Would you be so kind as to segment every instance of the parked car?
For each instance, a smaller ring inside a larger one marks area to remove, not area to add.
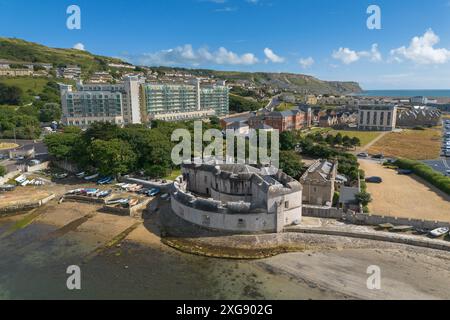
[[[368,158],[369,156],[369,154],[367,153],[360,153],[356,156],[363,158]]]
[[[400,169],[397,171],[399,175],[410,175],[414,172],[412,170],[404,169]]]
[[[375,154],[377,155],[373,155],[372,158],[375,159],[384,159],[384,155],[382,154]]]
[[[379,184],[383,182],[383,179],[380,177],[367,177],[365,181],[369,183],[375,183]]]

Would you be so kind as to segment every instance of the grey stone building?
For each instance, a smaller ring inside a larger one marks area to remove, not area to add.
[[[245,165],[232,165],[186,164],[182,166],[182,175],[174,182],[174,191],[171,200],[172,209],[176,215],[189,222],[206,228],[247,233],[260,232],[281,232],[285,226],[301,222],[302,216],[302,187],[300,183],[279,170],[272,168],[264,168],[260,169]]]
[[[300,179],[300,182],[303,187],[303,203],[311,205],[324,206],[330,206],[332,205],[335,189],[336,180],[338,164],[326,161],[327,160],[318,160],[310,166]]]

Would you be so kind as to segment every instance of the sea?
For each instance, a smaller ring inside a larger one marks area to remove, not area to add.
[[[417,96],[424,96],[430,98],[450,98],[450,90],[366,90],[359,94],[356,95],[361,96],[385,97],[400,97],[409,98]]]

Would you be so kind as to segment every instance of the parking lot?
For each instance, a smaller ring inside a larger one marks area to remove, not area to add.
[[[441,151],[441,159],[422,161],[428,165],[435,170],[445,175],[450,176],[450,120],[446,118],[443,122],[443,135]]]

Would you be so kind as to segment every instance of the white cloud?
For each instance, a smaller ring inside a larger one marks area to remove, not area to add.
[[[309,58],[302,58],[299,60],[299,64],[301,65],[303,69],[306,69],[312,66],[315,62],[313,58],[311,57],[307,57]]]
[[[84,44],[80,43],[76,43],[73,47],[73,49],[84,51],[85,51],[85,47]]]
[[[339,48],[337,51],[335,50],[332,55],[333,58],[340,61],[345,64],[350,64],[356,62],[362,58],[366,58],[373,62],[377,62],[382,61],[382,56],[378,49],[378,44],[373,44],[370,51],[358,51],[352,50],[348,48]]]
[[[264,51],[264,53],[267,59],[266,58],[266,63],[270,61],[270,62],[277,63],[282,63],[286,60],[283,57],[279,56],[273,52],[273,50],[269,48],[265,48]]]
[[[412,39],[410,43],[409,47],[402,46],[402,47],[392,50],[391,51],[391,55],[395,61],[400,62],[404,59],[409,60],[415,63],[420,64],[442,64],[448,62],[450,59],[450,50],[443,48],[433,48],[440,42],[440,38],[434,32],[430,29],[425,32],[423,36],[417,36]]]
[[[240,55],[226,49],[227,48],[222,47],[213,52],[204,47],[196,50],[189,44],[177,47],[173,49],[159,51],[152,53],[147,53],[131,59],[143,65],[190,65],[195,66],[212,64],[219,65],[252,65],[259,62],[258,58],[253,53],[247,53]]]
[[[332,56],[334,59],[342,61],[345,64],[350,64],[359,60],[360,58],[356,51],[354,51],[348,48],[342,48],[342,47],[338,49],[340,50],[334,51]]]

